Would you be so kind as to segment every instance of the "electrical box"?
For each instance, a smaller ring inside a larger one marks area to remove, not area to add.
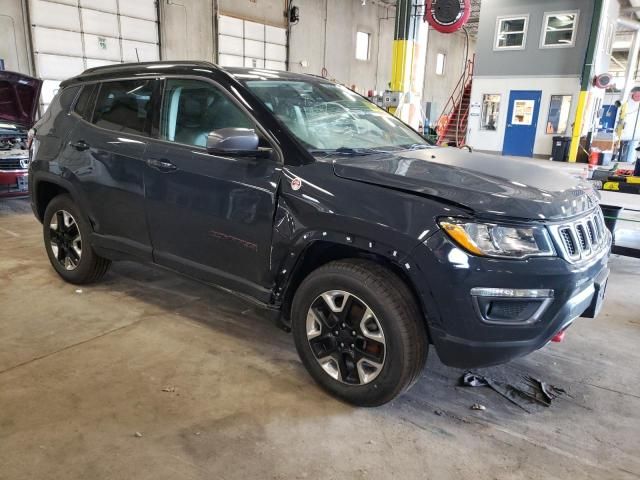
[[[385,108],[398,107],[401,93],[402,92],[386,91],[383,94],[382,102],[382,106]]]

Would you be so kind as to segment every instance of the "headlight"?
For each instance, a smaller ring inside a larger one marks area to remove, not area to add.
[[[524,227],[475,222],[463,219],[446,218],[439,221],[440,226],[452,240],[469,253],[480,256],[521,259],[532,256],[552,256],[556,254],[546,228],[542,227]]]

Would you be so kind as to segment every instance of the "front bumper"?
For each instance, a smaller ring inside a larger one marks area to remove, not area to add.
[[[9,171],[0,171],[0,197],[5,196],[17,196],[28,195],[28,174],[27,170],[13,170]]]
[[[558,257],[532,258],[521,261],[493,259],[468,255],[453,244],[443,232],[437,232],[412,252],[409,261],[414,268],[412,274],[426,314],[430,338],[444,364],[462,368],[478,367],[499,364],[527,354],[542,347],[579,317],[583,315],[595,316],[601,304],[608,273],[609,248],[605,247],[588,262],[577,265]],[[477,300],[470,291],[478,289],[493,288],[553,290],[553,297],[536,318],[528,322],[487,322],[479,310]]]

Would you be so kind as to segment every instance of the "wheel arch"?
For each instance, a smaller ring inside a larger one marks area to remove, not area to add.
[[[67,180],[55,175],[45,174],[40,173],[36,178],[31,188],[31,195],[34,213],[40,222],[43,221],[45,212],[48,205],[56,196],[63,194],[68,194],[86,218],[90,218],[79,199],[78,193],[72,184]],[[93,221],[90,221],[93,227]]]
[[[298,256],[285,281],[276,287],[276,298],[281,304],[281,311],[282,321],[286,327],[290,327],[290,312],[293,299],[298,288],[303,281],[310,273],[324,265],[333,261],[352,259],[358,259],[367,260],[387,268],[399,277],[408,288],[419,309],[428,333],[427,313],[413,279],[407,271],[407,264],[401,263],[408,255],[391,249],[388,253],[385,249],[374,250],[375,242],[364,242],[363,246],[328,240],[317,240],[308,244]]]
[[[40,180],[35,186],[33,190],[34,194],[34,203],[36,216],[41,223],[44,219],[45,211],[50,202],[56,197],[62,194],[70,194],[69,190],[58,183],[47,180]]]

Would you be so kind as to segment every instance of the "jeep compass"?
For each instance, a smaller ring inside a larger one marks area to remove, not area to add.
[[[317,77],[260,69],[221,68],[206,62],[159,62],[98,67],[66,81],[38,124],[30,150],[31,201],[35,215],[42,223],[45,248],[53,268],[66,281],[81,285],[101,279],[113,260],[133,259],[154,264],[250,298],[277,313],[284,327],[291,330],[300,358],[312,377],[331,394],[359,406],[381,405],[407,390],[419,377],[431,347],[445,364],[462,368],[499,364],[539,349],[580,317],[594,317],[601,307],[609,271],[607,265],[611,241],[594,191],[573,178],[541,166],[450,148],[435,147],[408,126],[349,89]]]

